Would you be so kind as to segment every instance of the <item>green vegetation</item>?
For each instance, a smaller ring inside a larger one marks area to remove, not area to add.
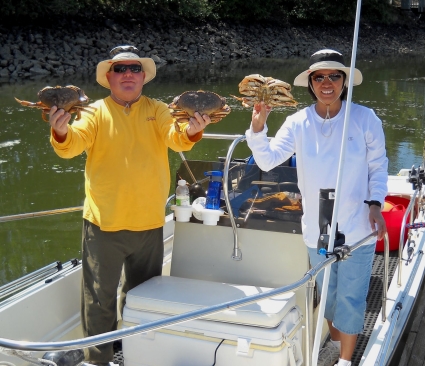
[[[261,1],[255,0],[2,0],[1,22],[15,22],[19,19],[21,24],[23,20],[41,21],[63,16],[80,16],[92,19],[96,15],[102,15],[110,17],[123,17],[135,19],[147,18],[151,19],[175,16],[189,20],[216,20],[233,21],[250,23],[262,21],[284,23],[305,23],[319,25],[328,25],[352,22],[355,16],[356,0],[265,0]],[[387,0],[362,0],[362,19],[378,23],[390,24],[395,18],[395,8],[389,4]]]

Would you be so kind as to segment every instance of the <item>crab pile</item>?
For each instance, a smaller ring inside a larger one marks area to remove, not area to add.
[[[63,87],[59,86],[53,87],[48,86],[39,91],[37,95],[40,101],[36,102],[32,102],[20,100],[15,97],[15,100],[23,106],[41,109],[42,111],[42,117],[44,121],[48,122],[47,116],[52,106],[56,106],[60,109],[63,109],[70,113],[77,113],[76,120],[81,119],[81,111],[92,113],[97,108],[85,105],[84,104],[88,103],[88,99],[83,90],[76,86],[70,85]]]
[[[187,91],[174,98],[173,102],[168,105],[170,109],[171,114],[175,119],[175,131],[182,132],[178,124],[188,122],[190,118],[194,116],[195,112],[197,112],[202,115],[207,114],[210,118],[212,123],[216,123],[229,114],[231,110],[229,106],[226,103],[226,99],[213,92],[200,90],[198,91]]]
[[[283,81],[269,77],[264,77],[258,74],[253,74],[245,77],[239,84],[239,92],[244,95],[243,97],[231,96],[242,102],[243,107],[251,107],[263,101],[266,105],[271,107],[288,106],[295,107],[298,103],[293,97],[291,93],[291,85]]]

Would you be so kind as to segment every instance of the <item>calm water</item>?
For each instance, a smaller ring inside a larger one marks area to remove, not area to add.
[[[42,121],[40,111],[21,107],[12,97],[36,102],[36,92],[47,85],[61,85],[74,84],[80,86],[93,101],[108,95],[108,91],[96,84],[95,75],[83,79],[73,76],[58,79],[47,78],[10,84],[5,82],[0,85],[0,216],[78,206],[82,205],[84,194],[83,176],[85,155],[69,160],[61,159],[54,154],[48,141],[49,131],[48,124]],[[420,58],[399,58],[357,59],[356,66],[363,72],[364,80],[363,84],[354,88],[353,101],[373,108],[383,122],[386,135],[387,153],[390,161],[389,172],[395,174],[402,168],[421,164],[424,141],[425,107],[425,69]],[[159,69],[157,77],[144,87],[144,94],[168,103],[177,95],[187,90],[211,90],[227,98],[233,112],[219,123],[208,127],[207,132],[216,133],[242,134],[249,127],[251,110],[242,108],[238,102],[231,98],[230,94],[239,94],[237,86],[244,76],[254,73],[270,76],[292,83],[297,74],[308,67],[308,60],[302,59],[276,60],[268,59],[255,61],[233,62],[222,64],[168,65]],[[58,260],[66,261],[72,258],[80,258],[81,212],[4,223],[0,223],[0,285],[27,273]],[[226,155],[229,142],[206,140],[199,143],[186,155],[187,159],[212,159]],[[274,134],[288,115],[294,112],[294,108],[281,108],[273,111],[269,118],[270,134]],[[305,88],[293,88],[294,97],[300,102],[299,109],[308,105],[312,102]],[[169,152],[172,175],[181,162],[179,153]],[[249,155],[249,150],[244,143],[236,149],[235,157],[245,157]]]

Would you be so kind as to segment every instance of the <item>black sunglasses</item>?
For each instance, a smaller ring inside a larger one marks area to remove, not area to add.
[[[128,68],[131,72],[132,73],[139,73],[144,70],[142,70],[142,66],[140,65],[132,64],[128,65],[124,64],[116,64],[111,67],[111,71],[112,70],[116,73],[125,73],[127,70]]]
[[[322,83],[327,78],[329,81],[334,82],[335,82],[341,79],[343,75],[339,73],[333,73],[335,74],[325,75],[314,75],[311,77],[315,82]]]
[[[111,58],[112,58],[118,54],[126,52],[129,52],[138,54],[139,50],[134,46],[128,45],[121,45],[123,46],[118,46],[111,49],[109,53]]]

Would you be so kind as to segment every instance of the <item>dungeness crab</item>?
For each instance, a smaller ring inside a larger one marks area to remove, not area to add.
[[[268,106],[272,107],[285,106],[295,106],[299,103],[295,100],[290,92],[291,88],[290,84],[280,80],[269,77],[264,77],[258,74],[252,74],[245,77],[239,84],[239,92],[246,97],[241,97],[231,96],[242,102],[243,107],[251,107],[255,104],[260,103],[262,100]]]
[[[59,109],[63,109],[70,113],[77,113],[76,121],[81,118],[81,111],[85,111],[89,113],[94,113],[89,109],[95,110],[96,108],[89,106],[83,106],[88,102],[88,98],[82,89],[72,85],[69,85],[64,87],[59,86],[53,87],[48,86],[39,91],[38,94],[39,101],[35,103],[34,102],[24,101],[14,98],[23,106],[37,108],[42,110],[42,117],[44,121],[48,122],[47,116],[52,106],[56,105]]]
[[[213,92],[200,90],[198,91],[187,91],[174,98],[173,102],[167,106],[171,109],[171,113],[175,120],[175,125],[176,131],[180,132],[179,123],[189,122],[190,117],[193,117],[195,112],[202,114],[200,115],[207,114],[210,118],[212,123],[216,123],[229,114],[231,110],[226,103],[226,99]]]

